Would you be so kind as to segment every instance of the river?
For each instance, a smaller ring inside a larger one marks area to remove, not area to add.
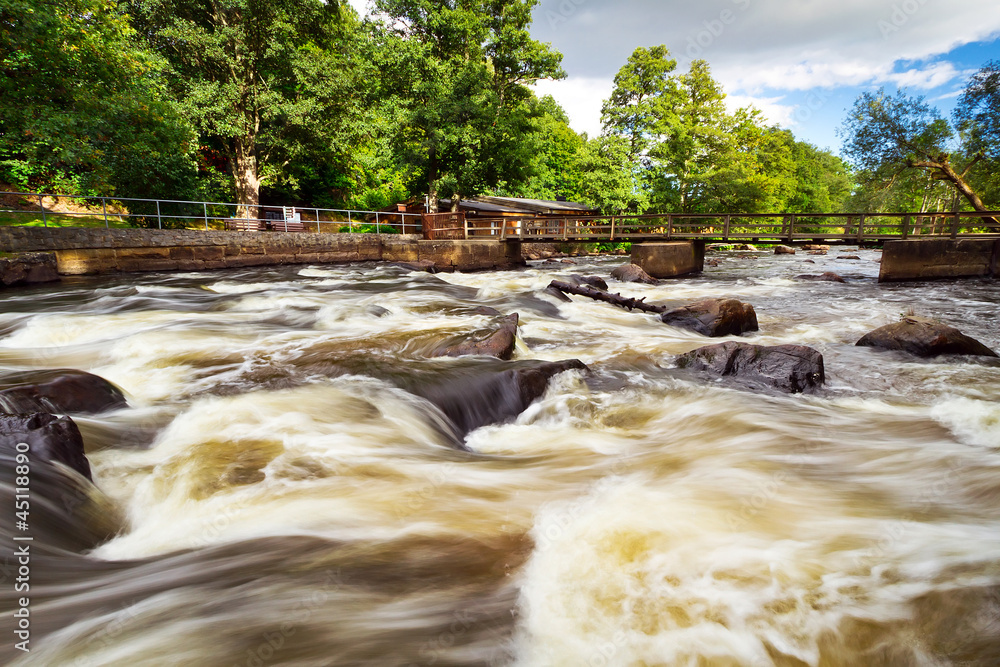
[[[612,283],[612,290],[677,307],[705,297],[732,296],[755,305],[761,330],[745,337],[750,343],[811,345],[825,356],[827,387],[816,395],[757,394],[676,368],[675,355],[715,341],[662,324],[656,317],[577,297],[567,304],[541,292],[550,281],[576,273],[608,277],[622,257],[579,257],[574,264],[533,262],[522,271],[430,275],[382,264],[69,278],[59,284],[0,292],[0,369],[77,368],[105,377],[126,391],[130,408],[75,420],[83,432],[104,517],[121,522],[118,535],[84,555],[53,551],[32,564],[32,653],[16,652],[6,638],[0,660],[17,665],[326,665],[705,666],[1000,665],[1000,364],[997,359],[952,357],[927,360],[853,345],[864,334],[909,312],[940,319],[1000,351],[1000,290],[989,280],[879,285],[876,250],[835,250],[828,257],[721,251],[703,274],[653,286]],[[491,372],[501,361],[427,357],[440,341],[490,328],[495,319],[479,307],[521,315],[515,360],[582,360],[591,370],[560,373],[542,398],[512,422],[470,432],[463,451],[444,435],[440,413],[407,388],[431,378]],[[796,274],[837,271],[847,283],[798,280]],[[8,581],[2,608],[13,608]]]

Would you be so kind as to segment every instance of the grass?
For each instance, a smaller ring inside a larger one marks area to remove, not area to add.
[[[103,215],[52,213],[46,213],[44,220],[41,212],[0,212],[0,226],[61,227],[79,227],[102,228],[106,226]],[[129,224],[116,216],[109,215],[107,219],[107,226],[114,228],[130,228]]]

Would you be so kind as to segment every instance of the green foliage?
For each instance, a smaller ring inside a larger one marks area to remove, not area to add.
[[[377,225],[368,223],[363,224],[349,225],[342,225],[337,231],[341,233],[384,234],[398,234],[401,232],[394,227],[386,224]]]
[[[170,62],[166,77],[169,90],[204,139],[223,154],[233,180],[236,197],[241,204],[256,205],[261,185],[270,182],[294,190],[305,174],[291,166],[320,160],[341,161],[353,104],[348,32],[354,15],[337,1],[307,0],[220,0],[207,4],[198,0],[131,0],[134,21],[151,48],[162,54]]]
[[[376,0],[375,10],[386,18],[376,29],[381,40],[383,93],[394,97],[396,107],[394,141],[405,169],[422,172],[433,209],[440,191],[457,197],[497,187],[505,183],[519,183],[529,176],[531,137],[537,112],[527,85],[539,79],[562,76],[559,54],[530,38],[531,10],[538,0],[465,0],[457,2],[442,0]]]
[[[194,134],[173,103],[164,98],[159,84],[160,60],[136,46],[128,18],[114,0],[54,0],[45,4],[21,0],[4,0],[0,10],[0,179],[26,189],[54,188],[72,194],[117,194],[123,196],[179,196],[191,191],[194,180]]]

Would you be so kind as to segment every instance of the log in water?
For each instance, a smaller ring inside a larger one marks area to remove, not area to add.
[[[761,330],[739,338],[758,345],[803,344],[823,353],[828,383],[814,395],[757,394],[677,367],[676,356],[717,341],[590,299],[559,300],[543,290],[578,271],[607,278],[621,259],[588,258],[573,266],[534,263],[527,271],[432,275],[389,266],[285,267],[220,273],[143,275],[69,280],[61,284],[0,293],[0,373],[67,367],[101,375],[124,390],[130,406],[97,415],[73,415],[85,440],[94,482],[81,523],[113,515],[122,526],[116,536],[85,552],[37,541],[31,565],[31,653],[15,650],[7,624],[18,604],[11,559],[6,561],[0,611],[7,620],[0,662],[19,665],[948,665],[994,665],[1000,662],[1000,360],[969,357],[922,358],[854,346],[863,335],[908,313],[939,319],[1000,350],[1000,290],[990,281],[878,285],[878,253],[861,249],[859,262],[817,257],[810,271],[836,271],[847,283],[798,281],[804,265],[796,256],[726,253],[703,275],[650,285],[628,284],[628,295],[673,308],[707,298],[732,297],[754,305]],[[472,387],[511,364],[574,360],[587,364],[554,376],[543,396],[518,416],[458,436],[425,387],[454,386],[453,395],[484,402]],[[514,363],[481,357],[432,358],[444,342],[493,328],[496,311],[521,315]],[[11,481],[4,477],[4,554],[12,550]],[[32,494],[60,493],[58,480]]]

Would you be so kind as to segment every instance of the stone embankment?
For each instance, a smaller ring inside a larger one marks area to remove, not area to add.
[[[437,271],[500,269],[523,265],[518,241],[426,241],[414,235],[340,234],[121,229],[0,227],[0,251],[11,253],[42,252],[54,253],[59,274],[71,275],[142,271],[197,270],[290,264],[348,263],[361,261],[432,262]]]

